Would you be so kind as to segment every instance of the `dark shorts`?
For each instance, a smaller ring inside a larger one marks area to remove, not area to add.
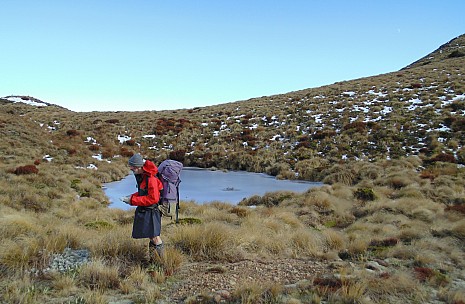
[[[132,237],[137,239],[144,238],[152,238],[160,235],[161,231],[161,216],[157,206],[156,205],[149,207],[137,207],[135,211],[134,221],[133,224]]]

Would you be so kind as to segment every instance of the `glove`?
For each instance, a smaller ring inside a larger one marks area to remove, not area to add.
[[[123,196],[125,197],[121,197],[120,200],[129,205],[131,205],[131,196]]]

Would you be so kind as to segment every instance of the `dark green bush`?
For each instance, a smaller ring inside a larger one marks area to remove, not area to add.
[[[457,58],[465,56],[465,53],[458,50],[456,50],[452,52],[448,55],[448,58]]]
[[[358,189],[354,191],[354,197],[360,200],[365,201],[372,201],[376,199],[376,196],[372,188],[358,188]]]

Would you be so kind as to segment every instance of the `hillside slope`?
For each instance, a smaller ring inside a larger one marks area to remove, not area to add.
[[[145,112],[106,112],[74,113],[63,109],[43,107],[38,111],[35,107],[15,104],[3,105],[2,112],[22,113],[22,118],[36,121],[37,125],[58,122],[50,137],[67,138],[66,132],[76,130],[81,142],[73,135],[76,150],[82,149],[87,136],[95,139],[91,150],[109,160],[116,155],[127,155],[138,150],[147,157],[160,161],[169,156],[183,160],[187,166],[214,167],[262,172],[287,178],[322,179],[316,172],[320,172],[330,163],[351,160],[372,160],[417,155],[427,160],[441,159],[464,164],[465,160],[464,141],[465,115],[465,57],[459,55],[464,47],[463,35],[440,47],[436,51],[401,71],[343,82],[321,87],[207,107],[175,111]],[[317,167],[314,173],[308,170],[309,160]],[[81,153],[90,163],[92,152]],[[117,136],[124,136],[132,139],[121,143]]]

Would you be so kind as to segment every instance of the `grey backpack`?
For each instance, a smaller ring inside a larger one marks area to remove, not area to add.
[[[162,162],[158,167],[158,177],[163,185],[163,189],[160,196],[159,209],[163,215],[171,218],[175,217],[177,224],[179,217],[179,185],[181,182],[180,175],[183,168],[183,164],[175,160],[168,159]]]

